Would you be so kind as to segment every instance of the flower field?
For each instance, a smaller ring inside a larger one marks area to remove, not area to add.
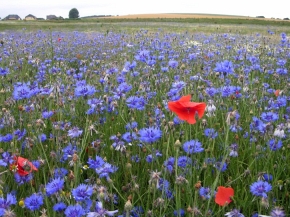
[[[57,31],[27,31],[23,33],[15,31],[0,32],[0,176],[0,216],[54,217],[143,216],[202,216],[255,217],[262,216],[283,217],[290,213],[290,142],[290,98],[289,94],[290,42],[286,33],[269,30],[255,34],[219,33],[173,33],[160,29],[156,31],[142,29],[132,32],[112,31],[101,32]]]

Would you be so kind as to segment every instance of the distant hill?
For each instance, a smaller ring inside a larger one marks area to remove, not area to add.
[[[120,19],[127,18],[133,18],[131,19],[142,18],[239,18],[243,19],[248,18],[256,18],[254,17],[244,16],[234,15],[230,15],[214,14],[210,14],[192,13],[162,13],[158,14],[132,14],[126,15],[112,16],[109,18],[122,18]]]

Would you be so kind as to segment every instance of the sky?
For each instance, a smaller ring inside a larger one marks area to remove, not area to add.
[[[68,18],[69,10],[73,8],[77,8],[79,12],[80,17],[95,15],[118,15],[141,14],[170,13],[197,13],[212,14],[235,15],[249,16],[253,17],[260,16],[264,16],[267,18],[290,18],[290,11],[286,4],[287,0],[174,0],[103,0],[23,0],[0,0],[0,17],[3,18],[10,14],[18,14],[22,19],[29,14],[31,14],[39,18],[46,18],[47,15],[52,15],[61,16],[64,18]]]

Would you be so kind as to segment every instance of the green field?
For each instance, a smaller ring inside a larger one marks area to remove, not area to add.
[[[210,33],[215,32],[226,32],[224,31],[236,32],[242,34],[246,34],[261,31],[265,29],[273,29],[277,31],[282,31],[286,33],[290,32],[290,22],[281,20],[253,19],[245,17],[245,19],[237,18],[173,18],[175,19],[169,18],[138,18],[134,19],[128,18],[103,18],[87,19],[71,20],[39,21],[0,21],[0,31],[15,30],[22,30],[24,29],[29,31],[40,30],[65,31],[77,30],[78,31],[99,31],[104,32],[112,30],[118,31],[137,30],[141,28],[149,28],[154,31],[159,28],[162,28],[167,31],[178,32],[188,31],[191,32],[206,32]]]

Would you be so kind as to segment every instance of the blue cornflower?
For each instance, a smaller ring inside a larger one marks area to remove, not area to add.
[[[185,142],[183,145],[183,149],[186,153],[191,154],[196,153],[203,152],[204,148],[202,148],[202,146],[201,142],[200,142],[197,140],[192,140]]]
[[[275,139],[270,139],[268,142],[268,148],[269,146],[270,150],[275,151],[280,149],[281,147],[282,149],[282,145],[283,145],[281,140],[278,140],[277,143]]]
[[[89,158],[87,164],[88,162],[89,168],[94,169],[96,169],[103,166],[105,163],[105,161],[103,160],[104,159],[98,156],[95,157],[96,160],[93,160],[91,157]]]
[[[204,132],[205,136],[211,139],[213,139],[217,137],[218,135],[219,134],[215,131],[216,130],[212,128],[208,128],[204,130]]]
[[[266,131],[266,125],[263,121],[256,117],[254,117],[252,118],[253,122],[250,125],[250,129],[253,130],[257,131],[261,133],[265,133]]]
[[[271,210],[270,215],[272,217],[285,217],[286,215],[284,211],[280,208],[279,207],[275,207],[275,208]]]
[[[141,97],[134,96],[130,96],[132,97],[128,97],[126,101],[128,107],[131,109],[144,110],[146,105],[146,101],[144,97],[140,96]]]
[[[169,190],[170,186],[170,182],[167,180],[159,177],[158,181],[158,185],[157,186],[158,190],[162,191],[166,191]]]
[[[111,67],[111,68],[106,70],[106,73],[110,75],[112,75],[118,72],[118,68]]]
[[[135,134],[137,133],[131,132],[127,132],[122,135],[122,139],[128,143],[134,142],[133,141],[138,139],[137,135]]]
[[[62,190],[62,189],[64,185],[64,179],[58,178],[56,178],[51,181],[52,182],[47,183],[46,187],[45,187],[47,195],[49,196],[58,192],[61,190]]]
[[[137,128],[138,127],[138,123],[134,121],[133,122],[126,124],[125,129],[126,127],[126,130],[130,131],[131,129],[131,131]]]
[[[13,135],[9,133],[9,134],[4,135],[6,136],[1,136],[0,134],[0,142],[11,142],[13,138]]]
[[[77,201],[84,201],[88,199],[90,199],[91,195],[93,194],[93,190],[92,186],[91,186],[84,184],[80,184],[76,189],[75,187],[72,191],[72,194],[73,198]]]
[[[74,127],[68,131],[68,136],[72,138],[74,138],[78,137],[82,134],[83,130],[82,130],[77,127]]]
[[[24,201],[25,207],[32,211],[39,210],[40,208],[43,204],[43,196],[40,194],[35,193],[30,196],[26,198],[25,199]]]
[[[100,216],[98,217],[113,216],[118,212],[118,210],[110,211],[107,210],[103,208],[103,206],[102,202],[98,202],[100,201],[96,202],[95,208],[94,212],[91,212],[87,213],[87,217],[96,217]]]
[[[139,76],[140,73],[136,71],[132,72],[131,75],[132,77],[136,77]]]
[[[261,119],[266,122],[273,122],[279,119],[279,118],[278,114],[271,112],[263,112],[261,115]]]
[[[201,187],[199,190],[199,195],[200,195],[202,199],[210,199],[211,197],[211,189],[208,187]]]
[[[184,168],[188,165],[191,165],[192,161],[190,160],[192,159],[186,156],[180,156],[179,158],[178,156],[177,165],[178,166]]]
[[[178,209],[180,210],[174,210],[174,214],[173,212],[174,216],[182,217],[180,216],[185,216],[185,211],[182,209]]]
[[[67,207],[65,203],[61,202],[58,202],[60,203],[56,203],[53,207],[53,210],[57,212],[60,212],[66,209],[66,207]]]
[[[100,178],[104,177],[108,179],[109,179],[110,172],[111,173],[115,173],[113,172],[117,171],[118,168],[117,167],[112,165],[108,163],[104,163],[102,167],[99,167],[95,169],[96,173],[98,174]]]
[[[150,56],[150,51],[148,50],[141,50],[141,52],[140,50],[136,56],[135,54],[135,59],[142,62],[146,62],[147,60]]]
[[[235,94],[235,87],[231,86],[225,86],[221,88],[221,91],[222,97],[228,97]]]
[[[216,63],[216,66],[214,70],[217,72],[220,72],[224,74],[225,75],[232,74],[234,73],[234,69],[233,64],[232,62],[228,60],[223,60],[225,61]]]
[[[229,148],[230,148],[230,151],[229,156],[233,157],[237,157],[238,155],[238,151],[237,153],[238,149],[238,145],[235,143],[233,144],[231,144]]]
[[[44,88],[40,88],[40,90],[39,94],[42,95],[47,95],[51,94],[54,89],[54,87],[42,87]]]
[[[29,98],[33,95],[32,91],[30,89],[29,84],[23,83],[17,83],[14,87],[13,96],[14,100],[28,99]]]
[[[150,163],[157,159],[157,157],[161,157],[162,155],[162,153],[158,150],[157,150],[152,154],[147,155],[146,160],[149,164]]]
[[[287,75],[288,71],[286,68],[277,68],[276,70],[277,74],[282,75]]]
[[[278,96],[274,105],[275,109],[276,108],[286,107],[287,105],[287,97],[283,96]]]
[[[216,169],[222,172],[224,172],[227,168],[227,164],[225,161],[222,165],[222,161],[217,161],[214,166],[215,166]]]
[[[210,96],[210,97],[214,97],[215,94],[219,93],[218,89],[217,89],[213,87],[210,87],[205,89],[206,94]]]
[[[92,98],[93,99],[88,99],[87,104],[91,106],[91,108],[94,108],[98,106],[102,106],[104,102],[102,99]]]
[[[240,212],[238,209],[234,209],[230,212],[227,212],[225,215],[225,216],[230,217],[246,217],[241,213]]]
[[[11,205],[15,205],[17,201],[15,195],[14,195],[10,193],[8,193],[6,197],[7,198],[1,197],[0,198],[0,216],[2,216],[6,213],[4,212],[9,209]]]
[[[27,131],[25,129],[22,131],[18,129],[16,130],[15,130],[13,134],[15,135],[13,136],[16,136],[18,141],[19,141],[25,136]]]
[[[137,163],[140,162],[141,159],[140,158],[138,155],[135,155],[131,156],[132,163],[133,162]]]
[[[68,217],[80,217],[85,215],[86,214],[84,209],[83,209],[81,205],[77,204],[75,205],[69,205],[65,210],[65,216]]]
[[[24,176],[20,176],[18,173],[14,173],[14,177],[15,181],[19,186],[26,183],[30,182],[33,178],[33,173],[29,173],[29,174]]]
[[[179,92],[184,88],[186,87],[186,83],[182,81],[177,81],[172,84],[172,89],[174,89],[178,92]]]
[[[266,181],[260,181],[262,180],[255,182],[250,186],[250,192],[255,196],[267,198],[267,193],[272,190],[272,188],[271,184],[270,184]]]
[[[0,75],[3,76],[7,76],[5,75],[9,74],[9,68],[4,69],[6,68],[1,68],[0,66]]]
[[[5,168],[8,164],[12,164],[14,161],[14,157],[8,152],[3,152],[1,156],[2,156],[2,159],[0,159],[0,166],[4,166]]]
[[[51,117],[54,113],[53,111],[43,111],[42,114],[42,118],[47,119]]]
[[[43,134],[38,135],[39,140],[42,142],[43,142],[47,140],[47,136],[46,135],[42,133]]]
[[[168,63],[168,66],[174,69],[178,67],[178,61],[174,60],[170,60]]]
[[[164,73],[169,71],[169,68],[167,67],[161,67],[161,71],[164,72]]]
[[[120,138],[115,135],[114,135],[110,137],[111,138],[109,139],[114,141],[112,145],[115,149],[115,150],[123,152],[126,150],[125,142],[120,139]]]
[[[142,142],[147,143],[151,143],[151,145],[154,141],[155,142],[160,139],[162,135],[162,131],[160,129],[152,127],[148,127],[150,128],[143,128],[139,130],[139,136],[140,134],[139,140]]]
[[[133,208],[130,212],[130,213],[133,217],[137,217],[142,216],[143,213],[144,215],[144,209],[140,206],[137,206],[133,207]]]
[[[68,170],[64,168],[55,168],[53,173],[53,177],[56,179],[59,178],[63,178],[68,174]]]
[[[263,179],[266,181],[271,182],[273,180],[273,176],[271,174],[265,173],[263,175]]]
[[[69,144],[69,145],[62,149],[63,155],[61,160],[62,162],[67,160],[69,157],[73,156],[73,155],[77,150],[77,148],[74,144],[74,146],[71,144]]]
[[[78,85],[77,83],[77,87],[75,89],[74,95],[77,97],[85,96],[94,95],[92,94],[96,93],[96,91],[95,87],[88,85],[84,84],[80,84]]]
[[[164,164],[163,164],[167,171],[169,171],[169,173],[172,173],[174,169],[174,165],[175,159],[174,157],[169,157],[168,160],[165,161]]]
[[[128,92],[132,89],[132,85],[127,84],[126,82],[122,82],[122,84],[121,82],[117,88],[117,92],[127,93]]]
[[[155,158],[151,155],[153,154],[150,154],[146,156],[146,162],[149,163],[153,162],[154,159],[155,161]]]

